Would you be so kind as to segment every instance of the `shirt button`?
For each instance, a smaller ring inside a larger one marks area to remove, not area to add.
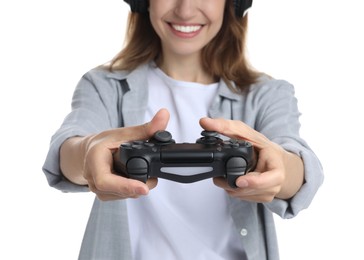
[[[240,232],[241,236],[247,236],[248,234],[248,233],[247,229],[243,228],[242,228]]]

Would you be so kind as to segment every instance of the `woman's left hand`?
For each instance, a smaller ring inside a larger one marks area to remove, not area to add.
[[[230,196],[244,200],[256,202],[270,202],[275,198],[288,199],[294,196],[303,184],[304,178],[304,171],[302,159],[298,156],[287,151],[277,144],[271,141],[262,134],[256,131],[247,125],[240,121],[221,119],[201,118],[200,125],[206,130],[211,131],[215,131],[225,136],[235,139],[245,140],[252,143],[257,153],[257,164],[255,170],[245,175],[239,177],[236,181],[237,188],[231,188],[223,177],[214,178],[214,183],[219,187],[225,189]]]

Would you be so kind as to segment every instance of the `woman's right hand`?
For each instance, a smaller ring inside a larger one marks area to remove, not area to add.
[[[140,181],[126,178],[115,174],[113,171],[113,155],[122,143],[134,140],[148,140],[158,130],[165,130],[169,120],[169,113],[166,109],[162,109],[156,113],[151,121],[145,124],[137,126],[119,128],[105,131],[98,134],[84,137],[73,137],[64,142],[61,148],[61,155],[60,160],[62,173],[71,181],[77,184],[84,185],[88,185],[89,189],[96,194],[99,199],[104,201],[131,198],[137,198],[140,196],[148,194],[149,190],[154,188],[157,184],[157,179],[153,178],[149,179],[146,184]]]

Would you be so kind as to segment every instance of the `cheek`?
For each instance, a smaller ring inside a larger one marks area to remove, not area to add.
[[[224,16],[224,11],[225,5],[221,3],[217,3],[217,4],[219,7],[218,8],[210,6],[212,7],[205,9],[205,12],[204,12],[206,16],[214,26],[214,27],[218,27],[221,28],[223,22]]]
[[[209,0],[209,4],[204,5],[203,8],[204,11],[207,15],[207,12],[210,16],[219,17],[223,17],[225,10],[225,6],[226,4],[224,0]],[[232,0],[227,0],[230,1],[234,1]]]
[[[219,17],[218,16],[215,20],[211,20],[211,25],[210,29],[212,34],[216,35],[221,29],[223,23],[223,19]]]
[[[149,16],[150,14],[150,21],[152,25],[152,26],[158,35],[160,36],[162,24],[161,20],[157,12],[150,11]]]
[[[163,34],[163,31],[166,30],[165,17],[168,16],[169,10],[172,8],[168,5],[168,1],[162,0],[152,0],[154,1],[150,1],[149,10],[149,17],[152,25],[157,34],[160,36]]]

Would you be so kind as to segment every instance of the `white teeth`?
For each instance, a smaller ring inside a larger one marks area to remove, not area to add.
[[[200,25],[190,26],[174,25],[172,25],[173,28],[178,31],[185,33],[189,33],[198,31],[201,27]]]

